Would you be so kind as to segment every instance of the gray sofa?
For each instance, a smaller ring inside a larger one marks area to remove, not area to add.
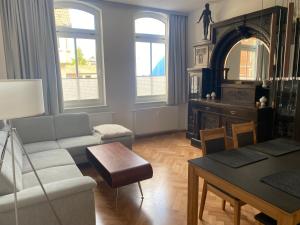
[[[54,205],[56,211],[64,224],[89,225],[95,225],[95,210],[93,189],[97,185],[92,178],[83,176],[70,155],[66,149],[57,149],[55,150],[48,150],[31,152],[30,157],[43,183],[48,194]],[[36,178],[26,158],[22,153],[21,144],[15,137],[14,142],[17,192],[18,202],[18,212],[20,225],[50,225],[57,224],[43,194],[42,190],[39,186]],[[15,225],[14,212],[13,182],[12,165],[12,158],[10,146],[8,144],[0,175],[0,224],[7,225]],[[5,132],[0,131],[0,148],[2,152],[5,136]]]
[[[64,224],[89,225],[95,225],[95,209],[93,189],[96,185],[95,181],[91,178],[82,175],[76,164],[88,162],[85,156],[85,150],[87,146],[118,141],[120,141],[128,147],[131,148],[133,137],[131,131],[117,133],[118,125],[106,125],[98,127],[97,132],[90,128],[89,118],[87,114],[82,113],[80,114],[63,114],[55,116],[46,116],[20,119],[12,121],[21,138],[21,141],[14,137],[16,173],[18,197],[19,219],[20,225],[52,225],[57,224],[31,168],[21,149],[21,144],[23,144],[33,163],[59,216]],[[10,146],[8,146],[0,174],[0,224],[10,225],[14,225],[14,207],[13,188],[12,159]],[[0,154],[2,151],[6,136],[6,132],[0,130]],[[107,127],[114,129],[107,130]]]
[[[61,114],[53,116],[46,116],[26,118],[18,119],[13,121],[13,125],[17,130],[28,153],[32,153],[57,149],[67,149],[77,164],[88,163],[85,152],[87,146],[115,142],[120,142],[131,149],[133,140],[133,135],[131,131],[123,127],[123,128],[117,125],[109,124],[97,126],[99,128],[96,133],[91,127],[88,114],[84,113],[68,114]],[[113,128],[111,129],[104,129],[108,126]],[[114,130],[114,135],[110,135]]]

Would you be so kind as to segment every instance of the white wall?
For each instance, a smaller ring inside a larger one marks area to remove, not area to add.
[[[1,17],[0,19],[0,79],[4,79],[7,78],[6,67],[4,52],[3,37],[2,29],[1,28]]]
[[[107,103],[109,107],[103,108],[98,108],[78,109],[68,110],[68,112],[73,112],[84,111],[90,113],[93,125],[104,123],[117,123],[125,126],[132,130],[138,134],[144,134],[155,133],[173,130],[182,130],[187,128],[187,105],[175,106],[167,106],[164,104],[135,104],[135,75],[134,52],[134,34],[133,19],[135,14],[142,9],[137,7],[131,6],[114,4],[96,0],[81,0],[82,2],[90,4],[102,10],[103,32],[105,71]],[[3,51],[2,34],[0,28],[0,77],[6,77],[5,64]]]
[[[234,17],[252,12],[257,11],[262,9],[262,0],[218,0],[219,1],[214,1],[210,5],[214,22],[218,22]],[[203,33],[202,22],[196,25],[196,23],[200,16],[204,7],[204,3],[207,1],[202,1],[199,8],[189,14],[188,30],[189,34],[188,44],[189,50],[188,48],[189,54],[188,61],[189,67],[193,67],[193,48],[192,46],[196,43],[201,41],[203,37]],[[264,8],[268,8],[274,6],[275,4],[275,0],[270,0],[266,1],[263,1],[264,5]],[[276,3],[282,6],[284,1],[286,7],[287,1],[277,0]]]
[[[125,126],[132,130],[137,134],[145,134],[161,132],[173,130],[181,130],[186,128],[186,105],[180,106],[171,106],[152,104],[135,104],[135,79],[134,38],[134,28],[133,23],[135,14],[141,9],[136,7],[114,4],[93,0],[86,0],[85,3],[88,3],[102,10],[103,33],[104,53],[104,58],[107,101],[108,106],[103,113],[98,109],[87,109],[83,111],[93,112],[93,124],[97,123],[97,117],[100,123],[107,122],[117,123]],[[111,114],[111,117],[107,116],[107,114]],[[70,110],[72,112],[79,110]],[[100,119],[103,115],[104,119]]]

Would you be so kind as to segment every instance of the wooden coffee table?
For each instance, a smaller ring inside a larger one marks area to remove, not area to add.
[[[112,143],[88,147],[86,151],[89,162],[96,168],[99,173],[108,184],[113,188],[117,188],[117,197],[118,195],[118,188],[127,185],[137,182],[143,199],[143,194],[141,186],[140,181],[152,178],[153,174],[152,167],[150,163],[127,148],[119,142],[114,142],[116,143]]]

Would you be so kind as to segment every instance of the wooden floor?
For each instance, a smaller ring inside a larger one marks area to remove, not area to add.
[[[91,176],[98,181],[98,186],[95,190],[97,225],[185,225],[187,213],[187,160],[201,156],[201,150],[192,147],[186,138],[184,133],[175,133],[146,138],[138,139],[134,145],[133,150],[151,163],[154,171],[154,175],[152,179],[141,182],[143,189],[145,198],[142,202],[137,184],[129,185],[120,189],[117,208],[115,204],[115,190],[111,189],[97,174],[93,168],[88,168],[82,169],[84,174]],[[229,225],[233,224],[232,209],[227,204],[226,212],[221,210],[221,200],[212,194],[208,194],[203,219],[203,221],[199,221],[199,225]],[[253,217],[258,211],[249,206],[244,206],[242,210],[241,225],[246,225],[255,224]],[[202,180],[200,180],[200,186],[202,186]],[[199,191],[201,195],[201,187]]]

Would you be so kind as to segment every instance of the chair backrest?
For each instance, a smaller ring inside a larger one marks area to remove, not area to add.
[[[203,130],[200,130],[201,146],[202,144],[203,155],[211,154],[214,153],[226,150],[227,148],[227,142],[226,131],[224,127],[220,128]]]
[[[256,144],[257,143],[256,136],[256,129],[255,124],[253,121],[251,122],[236,124],[232,124],[232,130],[233,142],[234,148],[237,148],[242,147],[248,145]]]

